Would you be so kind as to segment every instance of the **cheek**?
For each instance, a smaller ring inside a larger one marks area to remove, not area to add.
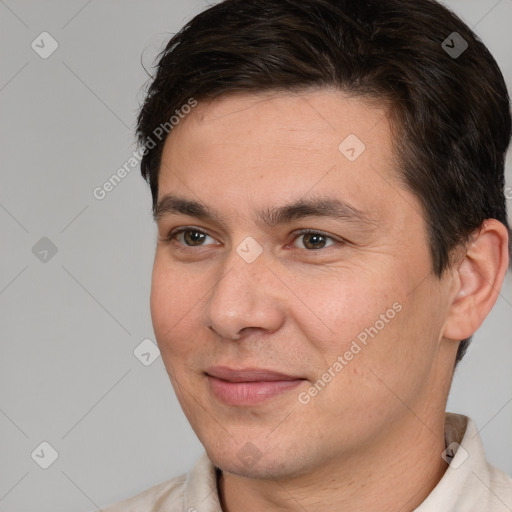
[[[382,414],[397,401],[392,391],[408,397],[415,392],[418,380],[425,380],[425,361],[433,357],[432,346],[421,345],[425,340],[417,335],[425,337],[431,336],[431,330],[425,331],[421,329],[424,302],[418,297],[408,296],[406,288],[395,280],[386,280],[382,277],[366,275],[364,279],[357,277],[337,282],[335,286],[324,288],[331,291],[320,296],[308,295],[312,303],[322,303],[322,320],[330,329],[324,329],[323,336],[311,328],[314,324],[302,324],[307,336],[320,356],[316,366],[317,378],[329,381],[329,390],[318,401],[318,406],[325,402],[338,414],[344,414],[350,409],[355,419],[367,416],[367,410],[374,410]]]
[[[437,314],[438,302],[437,293],[425,283],[427,289],[410,294],[397,295],[389,297],[390,303],[397,306],[396,311],[376,310],[377,314],[384,313],[384,319],[388,318],[388,322],[376,320],[379,316],[368,319],[369,324],[362,332],[367,343],[354,359],[356,363],[353,368],[348,368],[347,374],[356,373],[361,380],[359,384],[361,393],[358,399],[362,404],[366,400],[365,396],[372,397],[376,407],[401,410],[405,404],[412,404],[426,391],[435,364],[438,345],[438,337],[442,324],[442,318]]]
[[[352,277],[347,274],[342,278],[338,277],[323,284],[321,289],[310,286],[308,292],[304,295],[311,310],[307,317],[303,316],[300,322],[307,331],[307,335],[311,340],[316,339],[317,348],[332,359],[350,349],[353,341],[358,341],[361,347],[369,344],[369,340],[383,335],[397,319],[400,315],[400,298],[403,293],[399,290],[394,290],[390,283],[385,283],[381,276],[367,274],[363,276],[359,273]]]
[[[176,356],[193,348],[190,329],[198,330],[199,326],[197,316],[201,306],[200,300],[204,293],[201,279],[190,277],[162,262],[157,257],[153,269],[150,302],[151,316],[154,330],[159,347],[163,355],[168,354]],[[188,343],[179,343],[183,339],[191,341]]]

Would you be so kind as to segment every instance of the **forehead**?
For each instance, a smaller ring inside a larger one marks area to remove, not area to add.
[[[231,202],[240,214],[240,208],[257,203],[257,207],[268,206],[311,195],[337,194],[343,200],[361,210],[381,210],[397,205],[398,196],[406,192],[399,190],[399,182],[393,162],[391,132],[386,109],[363,99],[350,97],[338,91],[320,90],[306,93],[239,94],[222,97],[210,102],[201,103],[172,130],[164,146],[159,177],[159,199],[171,192],[207,203]]]
[[[253,138],[255,142],[266,140],[269,144],[269,149],[281,143],[294,143],[296,147],[313,150],[322,146],[336,149],[346,136],[352,134],[358,136],[361,141],[366,143],[387,142],[383,140],[389,135],[387,108],[381,106],[374,100],[352,97],[339,91],[328,89],[321,89],[302,93],[280,92],[252,94],[231,94],[199,104],[176,128],[169,136],[166,145],[172,145],[172,139],[192,136],[201,133],[203,145],[211,142],[218,143],[221,137],[225,143],[238,143],[249,144]]]

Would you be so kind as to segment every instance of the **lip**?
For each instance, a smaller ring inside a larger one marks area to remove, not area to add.
[[[230,382],[263,382],[301,380],[303,377],[294,376],[271,370],[250,367],[236,370],[225,366],[214,366],[207,369],[206,373],[210,376]]]
[[[222,366],[210,367],[206,372],[211,391],[215,397],[227,405],[240,406],[255,405],[267,401],[299,386],[306,379],[266,369],[255,368],[234,369]]]

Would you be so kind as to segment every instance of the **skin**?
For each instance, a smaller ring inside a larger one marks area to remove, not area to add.
[[[471,241],[454,255],[454,265],[440,279],[433,274],[423,215],[417,199],[400,185],[392,151],[392,134],[386,110],[364,99],[355,99],[331,90],[318,90],[297,94],[237,94],[200,104],[170,133],[164,148],[159,179],[159,201],[169,194],[205,204],[218,215],[216,220],[163,211],[157,214],[158,238],[153,271],[151,299],[152,320],[161,354],[182,409],[213,463],[223,470],[218,489],[225,512],[319,510],[327,511],[406,511],[415,509],[433,489],[448,466],[441,457],[444,448],[444,413],[458,342],[478,328],[496,300],[508,264],[506,228],[496,221],[487,221]],[[212,394],[205,371],[211,365],[264,368],[304,378],[298,387],[255,406],[227,406]],[[262,224],[256,214],[300,199],[337,198],[364,213],[366,221],[313,216],[270,227]],[[351,346],[364,329],[374,325],[397,302],[402,308],[306,405],[299,400]],[[355,161],[349,161],[337,147],[350,134],[355,134],[367,147]],[[263,251],[251,264],[244,261],[236,249],[250,235]],[[243,463],[248,441],[257,455],[255,464]],[[329,238],[296,234],[301,229],[318,230]],[[167,240],[171,231],[189,227],[188,237],[179,234]]]

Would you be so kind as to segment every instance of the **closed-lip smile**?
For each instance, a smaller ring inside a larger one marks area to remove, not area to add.
[[[206,372],[208,375],[216,378],[231,382],[249,382],[272,381],[282,381],[299,380],[303,377],[289,375],[279,372],[258,368],[246,368],[237,370],[224,366],[215,366],[209,368]]]
[[[284,393],[298,386],[305,380],[303,377],[295,376],[276,371],[259,368],[252,368],[235,369],[224,366],[214,366],[207,369],[205,373],[208,378],[210,390],[216,398],[225,404],[233,406],[247,406],[259,404]]]

